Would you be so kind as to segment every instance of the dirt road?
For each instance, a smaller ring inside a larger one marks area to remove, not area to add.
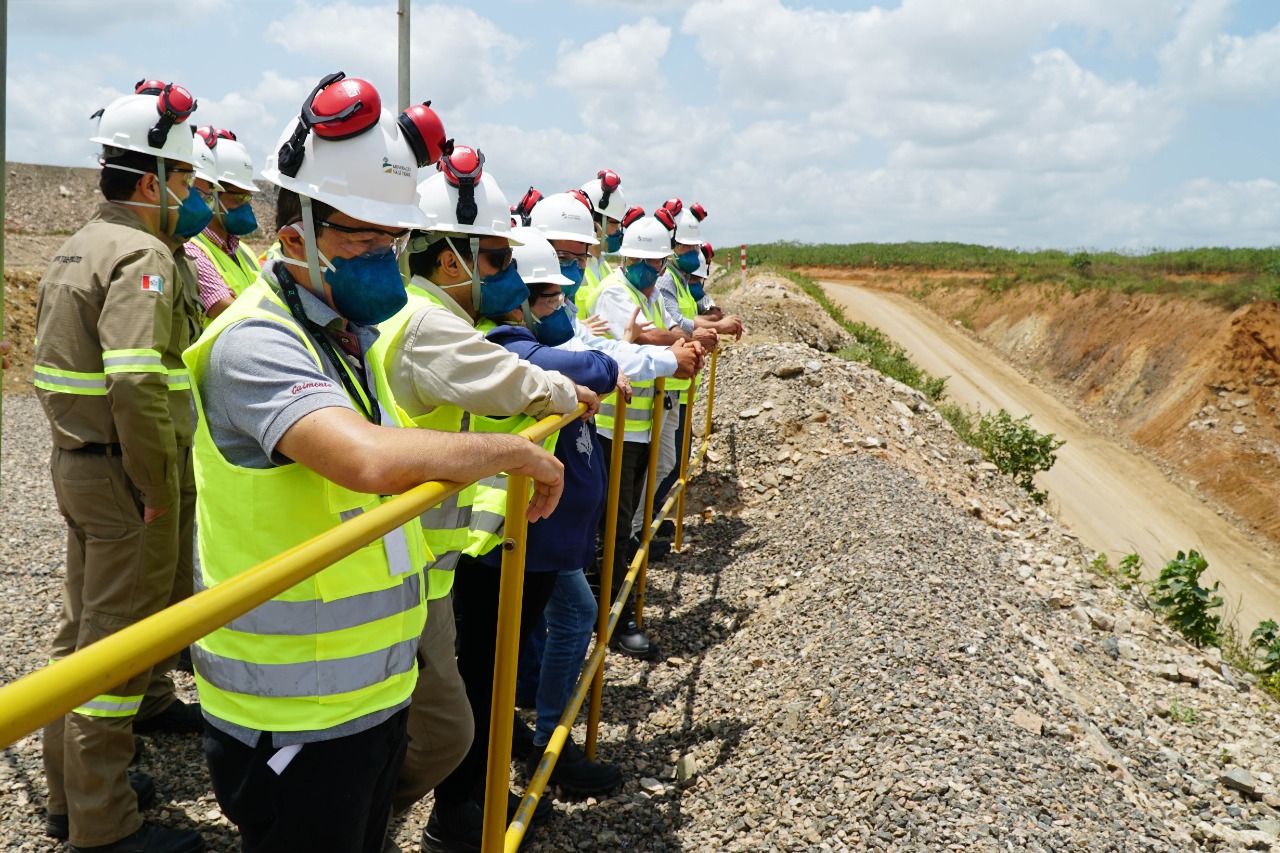
[[[1097,432],[1060,401],[1034,385],[990,349],[905,296],[834,282],[821,282],[832,299],[844,308],[848,318],[877,326],[905,348],[916,363],[934,375],[948,376],[947,395],[964,406],[992,410],[1003,408],[1016,417],[1029,413],[1036,428],[1067,440],[1053,468],[1036,479],[1049,493],[1050,508],[1087,544],[1116,558],[1136,550],[1149,568],[1161,566],[1179,550],[1197,549],[1211,564],[1206,576],[1221,580],[1229,612],[1237,612],[1245,636],[1264,618],[1280,619],[1280,566],[1274,558],[1198,499],[1170,481],[1155,465]]]

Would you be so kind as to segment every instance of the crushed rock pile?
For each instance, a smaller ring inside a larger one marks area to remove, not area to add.
[[[749,851],[886,850],[1280,850],[1280,716],[1273,701],[1213,652],[1197,651],[1153,618],[1140,599],[1087,570],[1093,554],[959,439],[920,394],[865,367],[794,342],[754,342],[751,336],[721,355],[708,463],[693,483],[686,512],[687,549],[650,566],[644,617],[665,658],[655,665],[609,656],[598,756],[621,765],[629,781],[607,797],[558,800],[553,818],[536,830],[526,850]],[[44,467],[48,441],[33,397],[5,399],[3,602],[0,609],[7,678],[40,665],[57,601],[61,540]],[[218,849],[238,849],[208,790],[197,742],[180,742],[147,751],[162,795],[153,816],[200,826]],[[35,834],[44,797],[37,737],[11,747],[0,770],[0,842],[14,849],[55,849]],[[720,301],[758,331],[771,321],[763,314],[808,299],[782,282],[759,280]],[[401,849],[415,850],[429,800],[396,828]]]

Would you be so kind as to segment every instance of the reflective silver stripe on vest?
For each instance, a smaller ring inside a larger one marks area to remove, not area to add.
[[[193,660],[202,678],[221,690],[268,698],[306,698],[347,693],[375,685],[415,668],[419,637],[415,636],[386,648],[346,658],[285,664],[250,663],[212,654],[198,644],[191,647]]]
[[[461,551],[455,550],[440,555],[433,561],[429,561],[426,567],[427,571],[433,571],[453,572],[455,569],[461,555]]]
[[[33,369],[34,379],[37,383],[42,382],[52,385],[77,388],[96,389],[101,389],[105,390],[106,386],[105,378],[101,376],[94,378],[75,378],[65,375],[66,372],[53,373],[36,365]]]
[[[391,574],[398,576],[415,570],[410,557],[406,534],[401,526],[383,535],[382,539]],[[341,511],[340,516],[342,521],[347,522],[364,512],[363,508],[357,508]]]
[[[420,517],[420,522],[425,529],[442,531],[453,530],[466,527],[470,506],[459,507],[459,495],[455,494],[440,504],[423,512]]]
[[[500,535],[504,528],[505,520],[505,515],[480,509],[473,511],[470,526],[472,530],[491,534]]]
[[[421,596],[421,576],[415,572],[396,587],[365,593],[328,602],[318,600],[296,601],[270,600],[224,626],[236,632],[267,635],[304,636],[348,629],[408,611],[418,606]],[[201,573],[197,572],[195,579],[195,592],[203,591],[205,587]]]
[[[501,490],[505,491],[507,479],[506,475],[498,474],[477,481],[477,486],[482,487]]]
[[[640,409],[633,406],[628,406],[626,416],[626,420],[631,421],[648,421],[652,420],[652,409]],[[602,403],[599,410],[599,414],[608,418],[616,418],[616,407],[611,404],[604,404]]]
[[[111,368],[136,368],[140,367],[144,368],[152,366],[164,368],[161,356],[158,354],[152,355],[109,356],[102,359],[105,372],[111,372]]]
[[[73,710],[84,715],[93,716],[92,712],[96,711],[115,716],[121,716],[136,715],[142,704],[141,696],[135,700],[109,701],[103,700],[99,697],[84,703]]]

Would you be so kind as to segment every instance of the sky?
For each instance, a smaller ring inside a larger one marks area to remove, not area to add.
[[[954,241],[1020,248],[1152,250],[1199,246],[1266,246],[1280,243],[1280,196],[1275,153],[1280,132],[1280,4],[1272,0],[894,0],[797,3],[778,0],[476,0],[466,4],[412,3],[411,99],[432,99],[451,137],[484,151],[487,168],[513,204],[530,185],[548,194],[581,185],[605,167],[618,172],[627,201],[651,211],[669,197],[702,203],[709,214],[701,230],[714,245],[791,240],[810,242]],[[371,81],[393,109],[397,101],[397,3],[372,0],[9,0],[6,145],[9,161],[94,166],[91,114],[144,77],[179,82],[200,100],[195,120],[233,129],[260,167],[318,78],[335,70]]]

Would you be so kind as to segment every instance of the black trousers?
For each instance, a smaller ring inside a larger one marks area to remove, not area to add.
[[[620,483],[611,588],[610,607],[616,599],[626,573],[629,560],[632,522],[636,509],[644,499],[645,483],[649,461],[650,443],[624,442],[620,475]],[[634,595],[631,595],[622,609],[619,622],[620,627],[634,617]],[[611,459],[613,440],[602,435],[599,438],[607,465]],[[602,515],[600,525],[600,541],[604,542],[606,517]],[[593,583],[598,589],[600,577],[597,571]]]
[[[501,570],[464,555],[460,558],[455,571],[453,603],[455,608],[458,639],[458,669],[465,685],[473,716],[475,732],[470,749],[459,766],[435,789],[436,802],[446,807],[454,806],[469,798],[482,804],[487,766],[493,691]],[[525,572],[520,617],[520,645],[526,641],[537,618],[544,611],[559,572]]]
[[[266,764],[277,751],[266,732],[253,749],[206,722],[204,745],[214,792],[225,816],[239,827],[244,853],[262,853],[297,850],[313,853],[381,853],[387,828],[393,788],[405,756],[407,707],[372,729],[332,740],[305,744],[279,775]]]

